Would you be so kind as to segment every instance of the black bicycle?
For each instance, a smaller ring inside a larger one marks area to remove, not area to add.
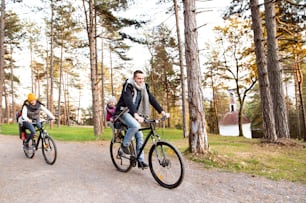
[[[124,172],[128,172],[132,167],[136,167],[137,163],[141,153],[144,149],[150,137],[153,143],[149,151],[148,156],[149,167],[152,175],[157,182],[162,186],[170,189],[178,187],[182,183],[184,176],[184,164],[182,156],[180,152],[171,144],[165,141],[162,141],[160,137],[155,131],[155,125],[161,121],[167,120],[164,116],[160,119],[145,119],[144,123],[148,124],[148,127],[144,127],[138,130],[141,131],[149,130],[149,131],[140,150],[138,154],[136,154],[134,139],[129,146],[130,155],[123,154],[120,147],[127,129],[125,125],[120,122],[120,116],[129,110],[124,110],[117,116],[115,118],[113,122],[115,128],[113,131],[113,137],[110,144],[110,154],[112,161],[114,165],[119,171]]]
[[[41,121],[41,126],[39,129],[34,120],[33,124],[35,128],[38,133],[38,136],[33,138],[29,140],[28,146],[25,145],[25,141],[23,139],[23,149],[26,157],[29,158],[33,158],[35,154],[36,151],[40,148],[42,149],[42,153],[45,160],[47,164],[53,165],[55,162],[57,158],[57,149],[55,143],[53,139],[48,133],[45,129],[44,126],[45,121]],[[27,129],[22,129],[23,127],[20,128],[21,132],[26,133]],[[28,133],[27,136],[31,136]],[[41,142],[41,147],[39,147],[39,146]]]

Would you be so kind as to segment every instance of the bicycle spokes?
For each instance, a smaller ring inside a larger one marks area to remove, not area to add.
[[[153,145],[150,151],[149,155],[149,159],[150,169],[153,176],[156,181],[162,186],[168,188],[174,188],[178,186],[182,182],[184,174],[184,168],[182,158],[179,152],[170,144],[166,142],[161,141],[156,143],[156,145]]]
[[[131,164],[130,155],[126,155],[121,152],[120,149],[121,142],[115,142],[111,141],[110,146],[110,153],[112,161],[115,166],[118,170],[122,172],[126,172],[130,170],[132,166]]]

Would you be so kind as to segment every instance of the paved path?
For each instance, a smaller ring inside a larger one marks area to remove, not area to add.
[[[109,154],[109,142],[91,142],[85,143],[56,141],[58,149],[58,158],[55,164],[51,166],[46,164],[39,149],[33,159],[27,159],[24,154],[22,149],[21,142],[17,136],[4,136],[0,135],[0,203],[7,203],[24,202],[39,203],[66,203],[84,202],[88,203],[95,202],[182,202],[211,202],[216,203],[237,202],[265,202],[269,203],[274,202],[296,202],[301,203],[306,202],[306,185],[284,181],[272,181],[264,178],[243,174],[234,174],[204,169],[198,164],[185,160],[186,173],[184,181],[178,188],[170,190],[160,187],[155,181],[151,175],[149,169],[145,170],[134,168],[129,173],[122,173],[117,171],[112,164]]]

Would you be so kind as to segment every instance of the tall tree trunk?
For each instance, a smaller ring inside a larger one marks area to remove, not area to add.
[[[109,54],[110,60],[110,70],[111,84],[111,92],[112,96],[114,96],[114,92],[113,77],[113,67],[112,62],[113,64],[112,53],[112,48],[110,44],[109,45],[109,50],[110,54],[109,52],[110,56]]]
[[[70,113],[69,106],[69,83],[68,85],[69,81],[69,75],[66,71],[65,75],[64,86],[63,91],[64,89],[64,99],[65,119],[66,125],[70,126],[70,116],[69,111]]]
[[[104,75],[105,77],[104,68],[104,40],[102,36],[101,41],[101,101],[102,105],[101,105],[104,109],[102,111],[102,115],[103,125],[106,126],[106,121],[105,104],[105,90],[104,83],[105,85]]]
[[[59,69],[60,68],[59,72],[60,72],[59,76],[59,80],[58,97],[58,114],[57,127],[59,127],[62,119],[60,118],[62,117],[61,110],[61,96],[62,90],[63,70],[63,48],[61,45],[61,52],[60,65]],[[65,116],[63,120],[64,122],[65,120]]]
[[[4,107],[5,111],[5,116],[3,120],[6,122],[4,123],[8,123],[9,107],[8,95],[8,91],[5,85],[3,88],[3,89],[4,104],[6,105]]]
[[[295,72],[294,70],[295,76],[295,81],[297,88],[297,92],[298,92],[296,101],[299,110],[297,114],[300,115],[300,113],[302,118],[300,122],[300,118],[297,122],[301,123],[302,127],[301,132],[303,133],[299,135],[299,139],[300,138],[303,136],[305,143],[306,141],[306,128],[305,113],[303,97],[303,90],[302,86],[303,82],[303,75],[302,71],[300,67],[300,64],[296,62],[295,65]]]
[[[278,138],[290,138],[288,120],[287,113],[287,109],[285,101],[283,82],[282,75],[282,69],[278,59],[278,48],[276,36],[276,26],[275,15],[274,2],[270,0],[264,0],[265,10],[265,18],[267,34],[267,48],[268,46],[267,55],[267,63],[269,79],[269,82],[271,86],[271,92],[273,102],[273,106],[275,121],[275,125],[276,133]]]
[[[196,23],[196,15],[195,0],[183,0],[184,10],[185,41],[186,45],[185,50],[187,70],[188,92],[189,113],[190,119],[190,127],[189,142],[190,152],[195,153],[204,153],[209,150],[208,139],[206,128],[206,123],[205,116],[204,107],[203,103],[204,99],[201,82],[202,80],[200,67],[199,60],[198,41],[197,36],[198,38]]]
[[[301,111],[300,104],[301,104],[300,100],[300,96],[299,89],[300,89],[299,78],[298,70],[294,67],[293,68],[294,85],[295,93],[295,98],[296,116],[296,120],[297,130],[296,128],[297,134],[297,138],[300,138],[302,132],[301,127],[301,121],[300,117],[301,115]]]
[[[95,105],[95,110],[94,112],[99,114],[97,117],[99,123],[94,126],[99,126],[100,130],[99,134],[95,134],[99,136],[103,133],[104,128],[103,113],[102,105],[100,105],[101,103],[101,99],[99,89],[99,80],[100,80],[99,76],[98,57],[98,46],[96,34],[97,28],[97,16],[95,10],[96,4],[96,0],[94,0],[93,3],[94,3],[93,10],[93,38],[92,38],[94,46],[94,58],[95,74],[94,78],[96,85],[95,89],[97,96],[95,96],[97,104],[96,102]]]
[[[270,86],[268,77],[268,73],[266,63],[264,49],[263,36],[263,32],[260,15],[259,11],[258,0],[250,0],[251,13],[252,19],[252,28],[254,33],[254,37],[255,51],[259,85],[261,100],[261,105],[263,120],[264,138],[272,142],[276,141],[277,137],[275,127],[275,121],[273,111],[273,105],[272,98],[270,92]]]
[[[34,79],[33,62],[33,47],[32,45],[34,44],[31,44],[30,49],[30,61],[31,77],[31,92],[36,94],[35,89],[36,91]]]
[[[178,14],[178,9],[177,0],[173,0],[174,4],[175,11],[176,27],[178,44],[179,56],[180,71],[181,89],[182,110],[183,122],[183,135],[185,138],[188,137],[188,131],[187,133],[188,128],[187,119],[186,120],[186,115],[185,94],[186,96],[185,87],[185,74],[183,62],[183,53],[181,42],[180,30]]]
[[[11,44],[11,49],[10,54],[11,52],[10,65],[11,73],[10,78],[11,82],[10,86],[11,84],[11,105],[12,103],[10,118],[12,118],[12,122],[14,119],[15,113],[15,109],[14,94],[15,90],[14,92],[14,83],[13,74],[14,76],[13,72],[14,74],[13,68],[14,70],[13,61],[13,48]]]
[[[4,39],[5,21],[5,0],[2,0],[1,3],[1,9],[0,26],[0,124],[1,124],[3,120],[2,115],[3,117],[2,110],[2,100],[4,81],[4,55],[5,51],[4,44]]]
[[[243,137],[244,136],[242,126],[242,111],[244,103],[242,99],[242,97],[240,91],[241,89],[239,84],[239,80],[236,80],[236,92],[238,99],[239,103],[238,116],[238,126],[239,136]],[[239,71],[239,67],[237,65],[237,72]],[[237,75],[238,77],[238,72]]]
[[[50,35],[50,89],[48,101],[49,110],[52,112],[54,112],[53,97],[54,82],[53,78],[54,74],[54,67],[53,50],[53,45],[54,37],[53,39],[54,32],[53,25],[54,9],[54,5],[53,0],[51,0],[51,18]],[[50,127],[54,126],[53,125],[52,121],[51,123],[50,121]],[[61,115],[58,115],[58,120],[60,116]]]
[[[213,119],[212,125],[211,128],[211,132],[217,134],[221,133],[219,131],[218,110],[218,105],[219,96],[217,94],[217,88],[215,87],[213,75],[211,72],[211,79],[212,95],[213,97],[211,105],[211,109],[213,109],[212,119]]]
[[[96,38],[95,37],[95,30],[94,19],[95,15],[94,6],[94,2],[93,0],[89,0],[88,3],[88,11],[86,10],[85,1],[86,0],[83,0],[83,4],[85,13],[87,30],[88,37],[89,41],[90,54],[90,58],[91,80],[92,98],[93,108],[93,115],[94,133],[96,136],[100,136],[102,132],[101,107],[99,95],[98,81],[98,77],[95,60],[96,56],[95,49]]]

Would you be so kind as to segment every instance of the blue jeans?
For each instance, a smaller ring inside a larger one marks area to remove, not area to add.
[[[28,135],[27,138],[26,142],[27,142],[31,139],[33,138],[36,133],[36,132],[35,128],[33,124],[26,121],[23,122],[23,127],[30,130],[31,133],[29,137]],[[39,122],[38,121],[35,125],[39,128],[41,128],[41,123]]]
[[[141,147],[143,143],[143,133],[140,131],[139,130],[141,127],[140,123],[130,114],[129,113],[125,113],[121,116],[121,120],[128,128],[128,129],[125,136],[124,137],[123,144],[124,146],[128,146],[130,144],[133,137],[134,135],[136,139],[136,153],[138,154]],[[139,158],[139,161],[144,161],[144,153],[143,150]]]

